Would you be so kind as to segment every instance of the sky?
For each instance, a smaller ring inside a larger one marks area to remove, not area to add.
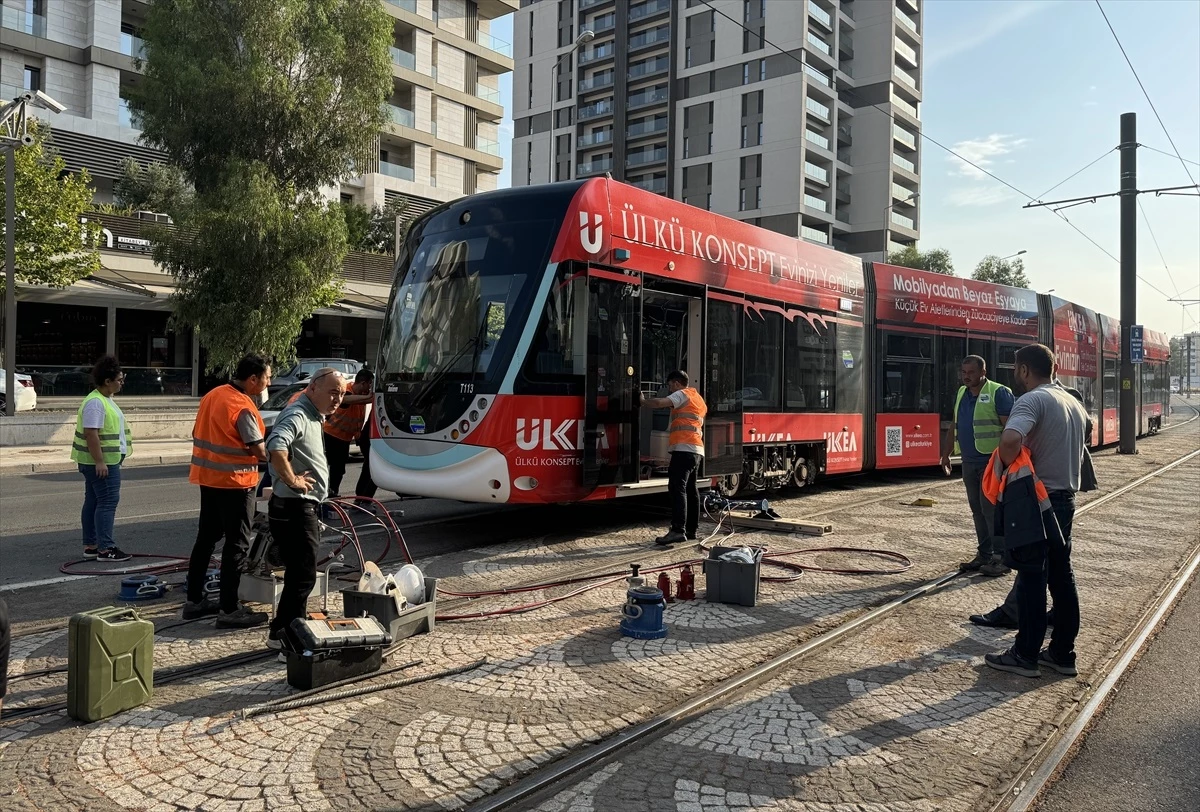
[[[1171,146],[1093,0],[924,0],[923,134],[963,155],[1034,199],[1053,200],[1114,192],[1119,188],[1119,117],[1124,112],[1136,112],[1139,143],[1173,154]],[[1022,209],[1028,199],[959,161],[925,138],[922,148],[921,249],[948,248],[960,275],[969,275],[983,256],[1024,252],[1025,269],[1036,291],[1048,291],[1113,316],[1120,316],[1119,265],[1103,251],[1119,257],[1119,200],[1111,197],[1060,212],[1101,247],[1094,246],[1048,209]],[[1200,162],[1200,3],[1193,0],[1102,0],[1103,7],[1183,159]],[[1200,304],[1183,309],[1168,297],[1200,299],[1200,197],[1140,195],[1138,255],[1138,322],[1171,334],[1200,329]],[[1138,152],[1138,187],[1146,189],[1184,185],[1200,180],[1200,166],[1141,148]],[[510,186],[512,111],[511,74],[502,77],[501,94],[507,114],[501,126],[501,147],[505,160],[500,187]],[[512,43],[512,15],[492,24],[495,36]],[[1098,163],[1057,188],[1050,189],[1097,158]]]

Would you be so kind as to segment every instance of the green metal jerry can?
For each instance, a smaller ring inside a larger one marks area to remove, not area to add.
[[[130,608],[108,607],[74,615],[69,621],[68,655],[68,713],[71,718],[86,722],[98,721],[143,704],[153,696],[153,654],[154,624],[139,617],[136,611]]]

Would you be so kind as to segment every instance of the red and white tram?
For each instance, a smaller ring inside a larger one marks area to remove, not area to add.
[[[727,493],[807,484],[820,475],[937,464],[942,424],[949,420],[963,355],[981,354],[997,379],[1008,383],[1016,348],[1036,340],[1047,342],[1063,357],[1062,371],[1099,411],[1102,317],[1061,300],[1018,289],[879,264],[707,212],[612,180],[600,179],[483,193],[439,207],[413,225],[398,264],[378,365],[371,471],[379,487],[401,493],[481,502],[554,503],[601,499],[665,488],[667,413],[641,412],[637,393],[659,393],[670,370],[685,369],[707,402],[705,476]],[[1165,415],[1165,349],[1165,337],[1146,331],[1147,360],[1138,383],[1143,395],[1143,430],[1155,429]],[[1096,442],[1115,441],[1114,433],[1104,430]]]

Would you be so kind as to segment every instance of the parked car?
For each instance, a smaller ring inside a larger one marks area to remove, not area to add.
[[[308,380],[318,370],[325,367],[331,367],[340,371],[345,378],[351,381],[364,364],[351,359],[339,358],[302,358],[292,367],[274,376],[268,391],[273,394],[297,383]]]
[[[35,410],[37,403],[37,396],[31,376],[26,374],[16,373],[15,378],[17,391],[15,396],[16,412]],[[7,404],[7,395],[6,391],[7,377],[5,370],[0,369],[0,415],[6,414]]]
[[[288,405],[294,395],[304,390],[308,385],[303,382],[290,385],[270,396],[266,402],[260,407],[260,414],[268,435],[279,415]],[[356,444],[351,445],[351,457],[361,457]]]

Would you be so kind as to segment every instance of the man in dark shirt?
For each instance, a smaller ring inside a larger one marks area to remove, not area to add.
[[[973,518],[978,545],[976,558],[959,566],[965,571],[978,570],[987,576],[1001,576],[1010,571],[995,552],[992,505],[982,495],[982,478],[991,454],[998,445],[1014,401],[1012,393],[1008,388],[987,378],[985,359],[971,354],[962,360],[961,371],[962,383],[956,398],[955,422],[951,426],[947,448],[953,446],[955,453],[961,453],[963,480]],[[950,454],[948,450],[942,457],[943,466],[948,472],[950,465]]]

